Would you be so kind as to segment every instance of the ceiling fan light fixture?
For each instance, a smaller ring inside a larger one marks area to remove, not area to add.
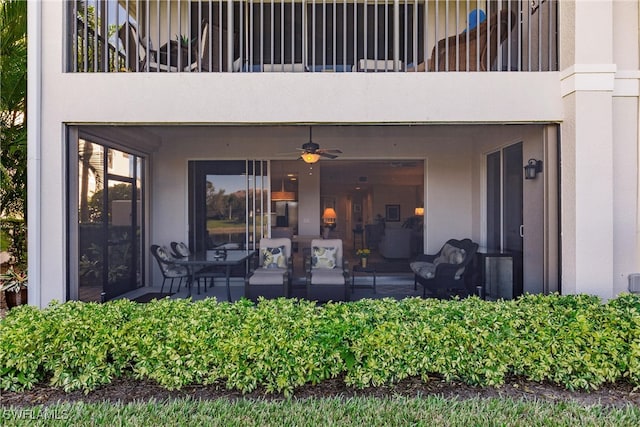
[[[320,155],[316,153],[307,153],[309,152],[301,154],[301,159],[302,157],[303,161],[309,164],[317,163],[320,158]]]

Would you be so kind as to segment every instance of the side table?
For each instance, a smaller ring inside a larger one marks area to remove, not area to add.
[[[374,265],[368,265],[367,267],[363,267],[359,264],[354,264],[352,270],[352,290],[355,286],[355,279],[356,273],[365,274],[372,274],[373,278],[373,283],[372,287],[375,295],[376,291],[376,271]]]

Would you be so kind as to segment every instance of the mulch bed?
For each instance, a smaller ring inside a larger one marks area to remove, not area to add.
[[[613,407],[640,406],[640,390],[634,391],[630,384],[611,384],[594,391],[570,391],[554,385],[543,383],[537,383],[514,378],[501,387],[475,387],[457,382],[446,382],[439,378],[435,377],[426,383],[417,378],[406,379],[396,384],[359,390],[346,387],[342,378],[328,380],[316,385],[306,385],[296,390],[293,397],[299,399],[312,398],[365,396],[372,397],[393,397],[397,396],[412,397],[435,395],[453,399],[492,398],[533,399],[550,403],[559,402],[574,402],[583,406],[601,405]],[[200,399],[204,400],[221,399],[235,400],[240,399],[280,400],[285,398],[280,394],[270,394],[261,389],[247,394],[225,389],[223,384],[207,386],[188,386],[179,390],[169,391],[150,381],[143,381],[120,378],[85,395],[82,391],[65,393],[59,389],[40,384],[27,392],[0,392],[0,407],[27,407],[37,405],[46,405],[62,402],[143,402],[151,400],[162,401],[184,398]]]

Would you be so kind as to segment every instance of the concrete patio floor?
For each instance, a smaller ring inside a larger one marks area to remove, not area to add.
[[[408,297],[422,297],[422,289],[419,285],[417,290],[414,290],[413,275],[407,274],[392,274],[376,277],[376,291],[373,290],[373,276],[359,276],[355,278],[354,286],[351,290],[350,300],[389,298],[402,299]],[[199,294],[195,284],[192,290],[191,299],[196,301],[214,297],[221,302],[227,301],[227,291],[224,279],[216,279],[215,285],[204,290],[202,284]],[[231,300],[235,302],[244,297],[244,278],[231,278],[230,282]],[[291,298],[306,298],[306,291],[303,278],[296,278],[293,283]],[[139,288],[120,297],[134,299],[148,293],[160,293],[160,286]],[[178,290],[174,285],[170,299],[184,299],[188,297],[188,289],[184,285]],[[168,292],[168,284],[165,284],[164,293]]]

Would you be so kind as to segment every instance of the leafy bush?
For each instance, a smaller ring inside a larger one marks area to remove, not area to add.
[[[621,380],[640,386],[640,296],[627,294],[603,304],[594,296],[528,295],[512,301],[487,302],[474,297],[459,301],[411,298],[400,301],[386,299],[317,305],[310,301],[288,299],[262,300],[256,305],[246,300],[232,304],[211,299],[197,302],[164,299],[143,305],[124,300],[103,304],[72,302],[55,303],[43,310],[27,306],[15,308],[0,323],[0,387],[5,390],[22,390],[44,381],[68,391],[82,389],[89,391],[120,376],[150,379],[172,390],[191,384],[225,383],[228,388],[248,392],[262,386],[266,391],[290,394],[296,387],[343,375],[347,385],[360,388],[394,382],[413,375],[427,379],[433,375],[483,386],[503,384],[508,376],[517,375],[536,381],[550,381],[572,389],[586,389]]]

